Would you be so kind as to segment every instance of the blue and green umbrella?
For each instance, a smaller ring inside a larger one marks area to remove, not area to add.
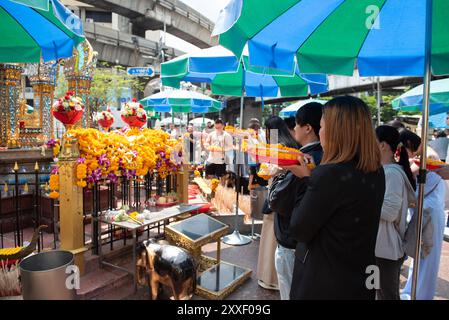
[[[434,115],[442,113],[449,111],[449,79],[442,79],[430,82],[430,115]],[[423,100],[423,85],[420,85],[406,92],[397,98],[392,101],[392,105],[394,109],[398,109],[402,111],[413,112],[422,112]]]
[[[219,112],[222,108],[222,102],[200,93],[187,90],[165,90],[142,99],[140,102],[147,111],[163,112],[180,113],[200,113]]]
[[[327,91],[327,76],[318,74],[300,74],[296,72],[288,73],[268,68],[259,68],[250,66],[248,62],[248,56],[244,56],[240,59],[227,49],[221,46],[217,46],[190,53],[161,64],[161,77],[163,85],[179,88],[182,81],[187,81],[195,83],[210,83],[213,95],[241,96],[243,90],[246,96],[253,97],[274,97],[281,96],[285,97],[314,95]]]
[[[2,35],[0,41],[0,63],[35,63],[42,61],[57,60],[61,58],[67,58],[72,56],[74,47],[86,39],[84,38],[81,20],[57,0],[50,0],[48,4],[49,10],[34,8],[8,0],[0,0],[0,34]]]
[[[306,100],[302,100],[292,104],[288,106],[280,111],[279,116],[283,118],[295,117],[296,113],[300,108],[306,104],[311,103],[318,103],[323,105],[328,101],[323,100],[313,99],[308,99]]]

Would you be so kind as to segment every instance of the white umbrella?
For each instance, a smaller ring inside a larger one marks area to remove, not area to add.
[[[160,125],[167,125],[171,123],[178,124],[176,125],[181,125],[182,121],[180,120],[182,119],[169,117],[167,118],[166,118],[160,121]]]
[[[315,102],[319,103],[323,105],[328,101],[323,100],[313,99],[308,99],[306,100],[301,100],[281,110],[282,111],[278,115],[283,118],[294,117],[298,109],[299,109],[304,105],[308,103]]]
[[[195,126],[201,126],[204,122],[205,126],[208,122],[210,122],[214,123],[214,121],[208,118],[198,117],[199,118],[195,118],[189,121],[189,123]]]

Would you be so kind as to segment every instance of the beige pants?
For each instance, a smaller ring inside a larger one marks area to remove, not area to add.
[[[258,261],[257,272],[257,279],[262,281],[266,284],[276,286],[278,285],[277,274],[275,267],[275,254],[277,246],[277,243],[274,232],[274,214],[265,214],[263,218],[263,224],[262,228],[260,241]]]

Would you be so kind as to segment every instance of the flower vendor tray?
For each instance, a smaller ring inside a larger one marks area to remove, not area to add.
[[[176,205],[180,202],[178,201],[162,203],[158,203],[158,201],[160,197],[161,196],[157,196],[155,197],[156,203],[156,207],[168,207]],[[166,198],[165,196],[164,198]]]
[[[448,165],[447,163],[437,160],[431,159],[427,159],[426,164],[426,169],[432,171],[432,170],[436,170],[443,167]],[[420,160],[417,159],[412,161],[418,166],[420,166]]]
[[[156,203],[156,206],[159,207],[168,207],[176,205],[180,202],[177,201],[176,202],[164,203],[165,204]]]

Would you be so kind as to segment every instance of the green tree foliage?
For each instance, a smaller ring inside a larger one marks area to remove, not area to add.
[[[398,96],[392,95],[382,95],[381,116],[381,122],[385,123],[390,121],[394,119],[398,114],[398,110],[393,109],[391,102]],[[377,110],[377,97],[373,95],[369,95],[363,94],[361,98],[368,106],[370,110],[373,120],[377,122],[378,111]]]
[[[122,95],[122,91],[128,88],[132,89],[135,92],[143,90],[144,86],[138,79],[127,74],[124,68],[120,66],[108,67],[108,65],[104,64],[95,70],[90,91],[89,100],[94,111],[98,111],[99,107],[105,105],[113,103],[116,99]]]
[[[101,107],[113,103],[116,99],[122,95],[123,90],[131,88],[135,93],[144,89],[144,84],[137,77],[133,77],[127,74],[125,68],[120,66],[114,66],[112,67],[105,63],[99,63],[98,67],[94,72],[93,78],[91,84],[90,93],[88,97],[89,103],[92,112],[96,112]],[[57,85],[55,89],[55,97],[58,98],[64,95],[68,91],[68,86],[63,71],[63,67],[59,71]]]

